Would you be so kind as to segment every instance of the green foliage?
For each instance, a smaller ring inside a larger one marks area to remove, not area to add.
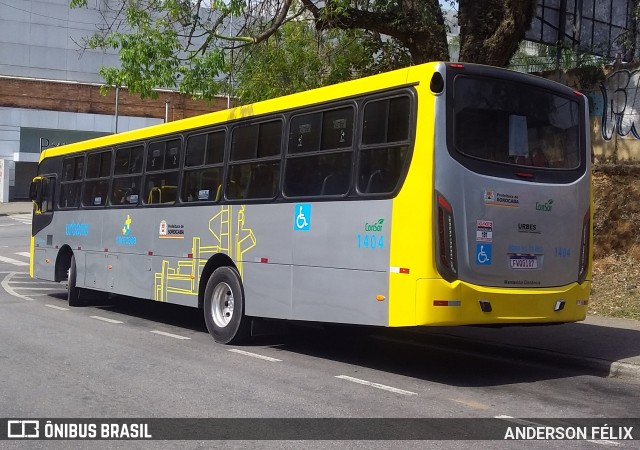
[[[528,42],[521,42],[520,47],[511,60],[509,67],[513,69],[528,72],[541,72],[557,70],[557,46]],[[580,69],[585,75],[584,83],[588,83],[591,78],[595,77],[599,77],[603,66],[612,62],[602,57],[586,54],[570,48],[563,48],[560,53],[559,68],[563,70]]]
[[[410,59],[407,52],[393,40],[383,40],[378,36],[356,30],[345,31],[335,29],[319,32],[308,22],[300,20],[286,23],[269,40],[258,45],[243,48],[239,55],[235,55],[234,62],[229,68],[229,72],[233,74],[232,85],[229,89],[242,103],[249,103],[314,88],[409,65]]]
[[[125,19],[123,23],[93,35],[84,44],[90,49],[113,49],[118,51],[121,67],[101,67],[100,74],[105,80],[104,94],[110,87],[126,86],[130,92],[137,93],[143,98],[148,97],[157,98],[156,88],[172,88],[196,97],[209,99],[219,93],[220,84],[212,81],[218,77],[225,64],[223,50],[214,48],[207,51],[189,46],[189,37],[185,33],[185,28],[189,27],[194,18],[188,3],[183,0],[148,0],[144,1],[128,1],[123,11]],[[71,7],[86,7],[86,0],[71,0]],[[239,8],[240,2],[234,1],[224,5],[225,9]]]
[[[106,4],[105,21],[100,30],[84,44],[87,48],[117,50],[122,65],[99,70],[107,86],[124,86],[143,97],[157,97],[156,88],[171,88],[194,96],[208,99],[222,92],[238,96],[244,102],[259,100],[423,62],[449,58],[442,8],[460,5],[457,0],[422,0],[415,2],[340,0],[260,0],[252,2],[245,0],[109,0]],[[501,11],[500,2],[486,2],[485,15],[490,16],[491,11]],[[68,0],[73,7],[87,7],[87,0]],[[500,38],[494,34],[478,41],[478,45],[487,47],[486,42]],[[467,18],[473,11],[468,7],[479,3],[467,1]],[[507,24],[495,23],[495,29],[502,30]],[[462,17],[462,7],[456,17]]]

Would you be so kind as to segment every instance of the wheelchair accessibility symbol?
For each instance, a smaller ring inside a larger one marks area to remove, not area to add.
[[[492,248],[491,244],[476,244],[476,264],[481,265],[491,265]]]
[[[301,231],[310,230],[311,210],[311,204],[295,204],[294,225],[294,230]]]

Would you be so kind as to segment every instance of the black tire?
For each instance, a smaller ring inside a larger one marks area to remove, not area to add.
[[[210,277],[207,283],[204,296],[204,315],[207,328],[214,340],[219,343],[228,344],[235,344],[247,339],[250,334],[251,319],[244,315],[244,292],[239,274],[234,268],[224,266],[216,269]]]
[[[76,269],[75,256],[72,256],[70,264],[68,280],[68,305],[74,307],[83,305],[82,304],[81,296],[82,292],[81,288],[77,287],[76,282]]]

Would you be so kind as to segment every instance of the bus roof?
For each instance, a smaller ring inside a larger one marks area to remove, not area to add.
[[[112,146],[135,141],[203,127],[215,124],[287,110],[298,107],[317,104],[346,96],[356,95],[381,89],[415,83],[419,81],[419,76],[429,67],[432,71],[438,63],[434,62],[397,70],[288,95],[259,102],[204,114],[171,122],[96,138],[88,140],[47,149],[41,152],[40,161],[46,158],[77,152]]]

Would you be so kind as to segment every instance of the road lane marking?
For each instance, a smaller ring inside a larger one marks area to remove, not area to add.
[[[68,308],[62,307],[55,305],[49,304],[45,304],[44,306],[55,309],[64,311],[68,311],[70,309]]]
[[[27,224],[28,225],[32,224],[32,214],[23,214],[21,215],[13,215],[10,217],[14,220],[23,224]]]
[[[124,322],[116,320],[102,317],[100,316],[90,316],[90,318],[92,318],[106,322],[116,324],[121,324]]]
[[[31,257],[29,256],[31,256],[29,252],[17,252],[14,254],[22,256],[29,258]]]
[[[66,285],[62,285],[58,283],[41,283],[30,281],[14,281],[15,279],[14,277],[11,281],[11,285],[16,289],[23,289],[27,288],[40,289],[48,289],[61,290],[66,291],[67,289]],[[39,287],[37,286],[49,286],[47,287]]]
[[[157,334],[169,337],[176,338],[174,339],[190,340],[191,338],[174,334],[161,331],[157,330],[152,330],[151,333]]]
[[[245,351],[237,349],[230,349],[229,351],[247,356],[272,362],[281,362],[282,360],[258,354]]]
[[[9,272],[4,278],[0,284],[5,291],[10,295],[27,301],[33,301],[33,299],[23,295],[17,293],[9,284],[9,283],[12,278],[16,273],[17,272]]]
[[[483,410],[491,409],[490,408],[490,406],[486,404],[473,400],[457,399],[449,399],[452,401],[466,406],[472,409]]]
[[[18,266],[29,266],[29,263],[2,256],[0,256],[0,261],[4,262]]]
[[[61,288],[43,288],[33,287],[23,286],[25,287],[18,286],[14,286],[14,289],[18,289],[25,290],[23,289],[42,291],[59,291],[64,290]]]
[[[364,380],[344,375],[334,376],[337,378],[372,387],[404,395],[417,395],[417,393],[400,389],[385,385]]]

